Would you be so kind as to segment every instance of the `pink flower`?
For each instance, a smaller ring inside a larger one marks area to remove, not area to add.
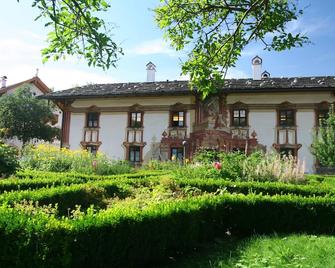
[[[222,164],[219,162],[215,162],[213,165],[215,169],[220,170],[222,169]]]

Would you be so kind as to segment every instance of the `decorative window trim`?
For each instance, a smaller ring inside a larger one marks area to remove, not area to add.
[[[289,102],[283,102],[285,103],[280,104],[277,109],[276,111],[277,113],[277,125],[276,123],[277,128],[295,128],[297,127],[296,122],[297,122],[296,117],[297,111],[293,104],[292,104]],[[291,125],[281,125],[280,122],[280,116],[282,111],[292,111],[293,113],[293,124]]]
[[[170,146],[169,158],[171,161],[174,154],[171,152],[176,149],[177,151],[177,155],[176,160],[182,161],[185,157],[184,152],[184,147],[176,146]],[[180,158],[179,160],[178,155],[181,151],[182,156],[181,160]]]
[[[134,143],[124,142],[123,145],[125,148],[125,160],[130,162],[129,155],[130,157],[130,147],[139,147],[140,149],[140,162],[135,163],[135,165],[140,165],[143,161],[143,149],[146,144],[145,142],[138,143]]]
[[[325,101],[323,102],[322,102],[316,105],[315,110],[314,108],[315,114],[315,126],[316,128],[320,127],[320,125],[319,118],[320,114],[325,112],[329,113],[330,107],[331,104],[329,102]]]
[[[299,149],[303,146],[300,144],[287,145],[273,144],[273,146],[276,150],[278,154],[279,153],[280,155],[280,150],[285,149],[289,149],[294,151],[294,155],[292,155],[296,158],[298,158],[298,153]]]
[[[142,111],[129,111],[128,114],[128,128],[134,129],[132,128],[134,128],[138,129],[143,128],[144,114],[144,112]],[[141,118],[140,125],[138,126],[132,126],[132,114],[135,114],[133,113],[140,114]]]
[[[231,105],[230,108],[230,127],[235,128],[249,128],[249,112],[248,105],[245,104],[241,102],[237,102],[237,103]],[[245,125],[234,125],[234,111],[236,111],[237,110],[244,110],[245,112]]]
[[[87,128],[100,128],[100,118],[101,114],[99,110],[96,106],[91,106],[85,114],[85,123],[84,127]],[[89,120],[88,122],[89,117],[88,119],[90,113],[96,113],[98,115],[97,120],[97,126],[89,126]]]
[[[185,109],[185,105],[181,103],[177,103],[171,106],[170,105],[169,120],[169,128],[187,128],[187,119],[186,121],[187,113],[187,109]],[[172,121],[173,123],[173,114],[177,112],[183,112],[183,126],[173,126]]]

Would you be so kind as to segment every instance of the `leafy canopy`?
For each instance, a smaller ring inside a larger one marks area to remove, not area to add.
[[[171,45],[177,50],[190,49],[189,57],[183,64],[181,73],[190,75],[191,85],[203,92],[204,97],[215,90],[217,84],[223,81],[228,69],[234,66],[243,49],[250,43],[254,41],[259,41],[263,43],[266,50],[280,51],[295,47],[299,47],[308,42],[308,38],[300,34],[293,34],[287,31],[287,23],[297,19],[303,12],[293,0],[161,0],[161,5],[155,9],[156,20],[160,28],[164,30],[166,38],[171,41]]]
[[[110,6],[105,0],[32,0],[32,6],[38,8],[40,12],[39,16],[34,20],[41,20],[46,21],[45,26],[51,28],[47,38],[48,46],[42,50],[43,61],[45,62],[50,59],[57,60],[68,55],[78,55],[84,58],[87,62],[89,66],[95,66],[107,69],[111,67],[115,67],[116,62],[122,53],[122,49],[112,40],[110,30],[106,26],[104,20],[94,14],[107,11]]]
[[[6,138],[11,138],[16,137],[25,144],[32,139],[36,138],[48,141],[52,141],[52,139],[58,137],[59,133],[59,129],[46,124],[54,119],[54,116],[51,108],[45,100],[39,100],[32,95],[29,88],[24,88],[16,90],[13,94],[7,94],[0,97],[0,129],[5,129],[3,136]]]

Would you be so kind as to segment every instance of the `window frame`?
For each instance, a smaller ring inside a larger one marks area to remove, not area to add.
[[[141,151],[142,151],[141,146],[131,145],[130,147],[129,145],[128,152],[128,161],[133,164],[138,164],[142,162]],[[134,153],[134,161],[132,161],[132,157],[131,154]],[[138,162],[137,159],[137,154],[135,153],[138,153]],[[137,150],[132,150],[135,149]]]
[[[85,147],[86,150],[90,153],[94,155],[96,155],[99,149],[99,146],[92,144],[87,144]],[[93,146],[95,149],[95,151],[92,150]],[[92,149],[87,149],[90,148]]]
[[[176,128],[181,128],[186,127],[186,112],[181,110],[170,111],[170,126]],[[175,122],[174,117],[177,116],[178,120],[176,120]],[[180,120],[180,118],[183,118],[183,120]],[[180,125],[180,122],[182,122],[182,125]],[[179,114],[182,113],[182,116]]]
[[[317,127],[324,126],[325,124],[325,120],[327,120],[328,119],[330,110],[328,109],[318,109],[316,115],[316,125]],[[321,119],[320,115],[324,115],[323,116]]]
[[[245,108],[234,108],[230,111],[232,111],[232,119],[231,126],[236,127],[246,127],[248,126],[247,117],[248,119],[247,113],[247,109]],[[241,112],[244,111],[244,117],[241,116]],[[235,116],[235,112],[238,112],[238,116],[237,117]],[[244,123],[242,125],[241,120],[242,119],[244,119]],[[235,119],[237,119],[238,122],[236,124]]]
[[[172,160],[172,158],[175,154],[176,156],[176,160],[182,161],[183,160],[185,156],[184,155],[184,148],[182,147],[171,147],[170,150],[170,160]],[[174,150],[176,150],[176,154],[173,153]],[[179,156],[177,155],[181,155],[181,159]]]
[[[128,127],[133,128],[142,128],[143,126],[143,112],[136,111],[132,111],[130,112],[129,113],[129,118]],[[135,114],[135,121],[133,121],[133,114]],[[138,117],[139,114],[140,120],[141,121],[137,121]],[[135,122],[135,124],[132,123]],[[137,123],[139,124],[136,124]]]
[[[296,117],[296,111],[293,109],[288,108],[284,109],[279,109],[278,112],[278,126],[281,127],[295,127],[296,125],[296,120],[295,115]],[[282,120],[282,113],[285,113],[285,120]],[[288,116],[288,112],[292,113],[292,117],[290,118]],[[291,122],[290,123],[288,119],[291,119]]]
[[[98,112],[87,112],[86,115],[86,127],[89,128],[99,128],[100,122],[100,113]],[[91,117],[90,119],[90,115],[92,115],[95,114],[96,116],[95,120],[93,117],[94,120],[93,121]],[[92,125],[91,123],[92,121]]]

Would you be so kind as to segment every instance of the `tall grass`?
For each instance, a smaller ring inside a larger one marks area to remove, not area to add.
[[[29,146],[24,149],[20,161],[21,168],[45,171],[61,172],[65,172],[69,171],[88,174],[111,175],[116,174],[129,173],[133,171],[133,169],[127,162],[111,160],[104,154],[99,152],[95,155],[92,154],[85,150],[71,150],[64,148],[60,149],[50,145],[42,144],[35,146]]]

